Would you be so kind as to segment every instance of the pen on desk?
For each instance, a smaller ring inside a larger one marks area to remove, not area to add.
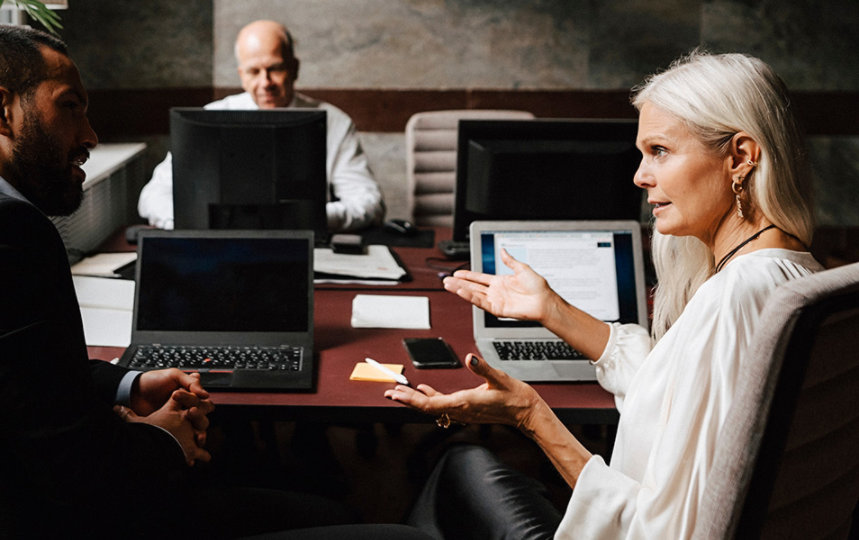
[[[371,358],[367,357],[366,356],[365,361],[373,366],[377,369],[390,376],[397,382],[404,385],[409,385],[409,381],[403,374],[397,373],[383,365]]]

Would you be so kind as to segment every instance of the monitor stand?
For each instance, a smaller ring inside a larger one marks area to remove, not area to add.
[[[289,230],[306,229],[314,231],[317,245],[326,244],[328,235],[325,227],[327,223],[316,216],[311,203],[303,200],[281,202],[274,204],[209,204],[209,229],[242,229],[253,230],[278,229]]]
[[[444,240],[439,242],[438,247],[447,258],[453,260],[468,260],[470,257],[470,245],[469,241]]]

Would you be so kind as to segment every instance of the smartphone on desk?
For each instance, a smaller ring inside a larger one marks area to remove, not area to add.
[[[440,336],[436,338],[404,338],[403,343],[415,368],[423,369],[428,368],[453,368],[460,367],[460,362],[451,348]]]

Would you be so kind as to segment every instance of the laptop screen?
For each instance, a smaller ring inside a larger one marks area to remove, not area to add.
[[[306,332],[312,323],[308,306],[310,284],[309,239],[304,237],[282,238],[195,237],[178,235],[145,237],[139,263],[136,331],[197,332]]]
[[[549,286],[568,302],[595,317],[607,322],[640,323],[641,303],[636,277],[634,232],[628,229],[555,230],[551,229],[505,230],[501,228],[480,231],[480,258],[483,272],[501,275],[514,273],[501,261],[501,250],[505,249],[516,259],[526,263],[547,280]],[[484,316],[485,328],[519,328],[540,326],[537,322],[500,319],[486,312]]]

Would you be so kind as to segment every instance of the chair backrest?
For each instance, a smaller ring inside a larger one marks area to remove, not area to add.
[[[411,210],[411,218],[417,225],[428,226],[437,225],[452,226],[453,220],[458,123],[460,119],[529,119],[535,117],[530,112],[509,110],[443,110],[415,113],[407,122],[405,133],[406,142],[407,190],[408,206]]]
[[[742,380],[719,437],[719,443],[696,524],[693,538],[847,538],[850,533],[851,518],[859,496],[859,262],[788,282],[777,289],[765,306],[749,357],[745,359]]]

